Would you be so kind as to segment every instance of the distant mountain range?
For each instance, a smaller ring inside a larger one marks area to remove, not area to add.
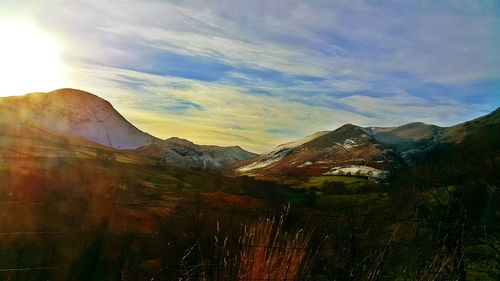
[[[23,96],[0,98],[0,129],[5,133],[34,138],[53,138],[52,132],[67,138],[75,138],[154,159],[168,164],[208,169],[232,169],[236,174],[275,178],[326,175],[357,175],[378,178],[385,178],[396,168],[411,164],[414,159],[440,144],[447,143],[458,144],[478,134],[492,131],[493,135],[498,134],[500,119],[500,109],[474,120],[446,128],[417,122],[395,127],[363,127],[347,124],[333,131],[318,132],[297,141],[280,145],[266,153],[259,155],[246,151],[238,146],[224,147],[208,145],[197,145],[187,140],[174,137],[164,140],[143,132],[130,123],[105,100],[93,94],[73,89],[62,89],[46,93],[34,93]]]
[[[39,131],[48,131],[70,137],[75,137],[117,149],[126,150],[135,150],[138,154],[159,159],[167,163],[184,166],[190,166],[200,168],[220,168],[241,160],[247,159],[257,155],[244,150],[238,146],[228,147],[197,145],[185,140],[174,138],[163,140],[148,134],[140,130],[127,121],[120,113],[116,111],[108,101],[90,93],[73,89],[61,89],[46,93],[34,93],[21,96],[0,98],[0,128],[5,132],[15,133],[21,135],[31,132],[33,127],[39,128]]]
[[[411,165],[414,159],[441,144],[459,144],[465,140],[474,138],[480,131],[492,136],[498,136],[500,123],[500,108],[488,115],[450,127],[442,127],[417,122],[407,124],[397,127],[363,127],[347,124],[333,131],[319,132],[306,137],[298,141],[280,145],[269,152],[254,158],[237,163],[235,170],[240,174],[262,177],[287,177],[349,174],[379,178],[386,178],[392,170],[403,165]]]

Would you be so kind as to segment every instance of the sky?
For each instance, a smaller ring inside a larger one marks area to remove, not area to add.
[[[500,107],[500,0],[432,1],[381,0],[363,1],[283,1],[237,0],[205,1],[157,1],[139,0],[97,1],[22,1],[0,0],[0,22],[29,24],[57,45],[58,82],[55,88],[70,87],[89,91],[110,101],[118,111],[139,128],[160,138],[181,137],[200,144],[237,145],[254,152],[266,152],[281,143],[295,140],[317,131],[332,130],[346,123],[368,126],[394,126],[416,121],[448,126],[486,114]],[[32,91],[47,91],[28,79],[18,88],[33,87]],[[42,67],[34,68],[26,67],[38,73],[56,73]],[[41,44],[28,40],[26,45],[36,48]]]

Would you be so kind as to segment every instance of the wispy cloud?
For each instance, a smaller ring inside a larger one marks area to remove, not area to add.
[[[290,135],[277,134],[269,128],[282,128],[283,131],[296,132],[295,136],[302,136],[323,129],[333,129],[347,122],[366,123],[371,119],[360,114],[338,109],[334,110],[324,107],[317,107],[290,100],[280,95],[272,96],[253,95],[246,92],[247,88],[212,82],[205,82],[189,79],[147,74],[130,70],[104,67],[96,68],[92,65],[92,76],[100,77],[99,88],[106,89],[107,98],[136,125],[145,130],[160,137],[180,136],[205,144],[214,143],[225,145],[239,144],[255,151],[263,151],[283,142],[294,138]],[[163,106],[174,101],[188,101],[193,104],[202,105],[202,110],[190,110],[181,114],[178,110]],[[124,90],[118,87],[132,80],[136,83],[133,91]],[[80,79],[87,80],[88,71],[75,73]],[[136,95],[139,91],[141,96]]]
[[[19,2],[7,0],[1,4],[0,10],[16,11],[17,16],[30,17],[62,39],[65,61],[71,71],[68,85],[94,91],[110,100],[141,128],[163,137],[178,135],[200,143],[237,144],[258,151],[316,130],[332,129],[346,122],[368,125],[395,125],[410,121],[422,121],[446,125],[483,114],[500,105],[500,94],[495,86],[500,84],[500,56],[497,49],[500,44],[500,4],[496,1],[351,1],[154,1],[43,1]],[[12,13],[0,13],[0,17],[10,17]]]

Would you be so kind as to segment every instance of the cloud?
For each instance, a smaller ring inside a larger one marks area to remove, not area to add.
[[[245,92],[245,88],[213,82],[206,82],[182,78],[166,77],[123,69],[104,67],[96,68],[92,66],[92,76],[100,77],[99,87],[106,90],[88,89],[107,99],[135,125],[146,131],[163,138],[174,136],[184,137],[199,143],[209,144],[230,145],[238,144],[255,151],[262,152],[288,140],[324,129],[333,129],[347,122],[367,123],[370,119],[362,115],[343,110],[332,111],[327,108],[320,108],[289,100],[285,97],[252,95]],[[185,101],[202,106],[202,110],[190,110],[183,114],[162,106],[173,101]],[[292,132],[296,132],[294,136],[281,134],[268,130],[271,128]],[[133,91],[123,89],[124,85],[128,85],[133,80],[136,86]],[[78,78],[86,81],[85,74],[91,71],[74,73]],[[140,92],[140,96],[133,93]],[[244,131],[245,138],[241,138]]]
[[[450,99],[438,99],[428,100],[421,98],[411,96],[402,93],[386,97],[372,97],[357,95],[341,98],[339,102],[348,106],[357,112],[361,112],[365,115],[376,117],[384,121],[380,125],[395,125],[392,120],[398,120],[399,125],[406,123],[419,121],[444,126],[456,124],[462,121],[471,109]]]
[[[108,2],[98,1],[27,1],[7,1],[1,3],[0,10],[16,11],[16,16],[31,18],[61,39],[64,60],[70,70],[67,86],[90,90],[108,99],[139,127],[161,137],[180,136],[199,143],[238,144],[256,151],[264,151],[275,145],[315,131],[332,129],[345,123],[365,125],[394,125],[417,120],[442,124],[449,124],[487,113],[500,105],[498,87],[491,86],[500,83],[500,56],[497,49],[500,44],[500,5],[494,1],[445,2],[435,1],[281,1],[136,1],[128,0]],[[11,13],[0,13],[0,17],[10,17]]]
[[[103,53],[101,57],[92,51],[87,51],[87,59],[94,60],[98,57],[115,62],[137,64],[144,54],[160,51],[186,56],[208,59],[236,67],[244,66],[251,68],[272,70],[292,75],[317,76],[337,81],[341,79],[360,81],[377,79],[381,80],[395,72],[401,72],[424,81],[446,83],[465,83],[482,79],[498,78],[500,71],[499,57],[495,53],[500,37],[496,31],[500,24],[499,19],[494,12],[499,10],[498,6],[465,5],[455,9],[425,1],[419,5],[407,3],[406,6],[392,2],[386,5],[374,5],[366,2],[336,1],[326,4],[316,1],[288,1],[285,8],[282,2],[271,3],[259,1],[219,1],[210,3],[194,1],[181,2],[129,1],[114,2],[91,1],[81,2],[75,1],[72,11],[78,11],[80,16],[75,19],[64,4],[50,12],[54,18],[69,22],[84,34],[85,44],[92,46],[82,50],[97,50]]]

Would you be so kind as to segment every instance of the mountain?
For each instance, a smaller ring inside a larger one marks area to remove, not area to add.
[[[223,165],[227,165],[233,163],[233,162],[251,158],[257,156],[257,154],[249,152],[245,150],[238,146],[223,147],[212,145],[198,145],[191,142],[187,140],[175,137],[173,137],[164,141],[175,151],[179,154],[183,155],[191,153],[195,151],[201,154],[209,156],[213,159],[217,160],[217,162]]]
[[[410,161],[413,156],[432,147],[439,140],[444,128],[419,122],[413,122],[398,127],[386,128],[375,128],[371,127],[365,128],[377,141],[385,147],[392,149],[401,155],[405,160]]]
[[[254,158],[236,163],[235,173],[260,177],[292,177],[348,174],[384,178],[395,168],[408,164],[412,165],[416,159],[432,152],[434,148],[445,146],[455,146],[463,142],[471,147],[475,146],[483,151],[467,152],[471,154],[492,153],[497,155],[500,129],[500,108],[488,115],[450,127],[440,127],[435,125],[415,122],[396,127],[361,127],[350,124],[345,125],[333,131],[318,132],[295,142],[280,145],[269,152]],[[467,153],[461,144],[460,153]]]
[[[185,139],[173,138],[163,140],[145,133],[131,124],[107,101],[90,93],[74,89],[62,89],[46,93],[35,93],[17,97],[0,98],[0,128],[4,135],[15,134],[31,138],[52,138],[56,135],[65,138],[78,138],[115,149],[126,150],[165,163],[200,168],[217,169],[230,167],[240,174],[263,176],[303,176],[345,173],[384,177],[392,169],[406,163],[411,164],[414,159],[440,144],[456,144],[473,139],[478,141],[497,137],[500,109],[480,118],[450,127],[440,127],[435,125],[416,122],[396,127],[361,127],[350,124],[345,125],[334,131],[324,131],[313,134],[297,141],[280,145],[269,152],[258,156],[237,146],[225,147],[195,144]]]
[[[201,168],[219,168],[224,167],[234,162],[246,159],[256,155],[237,147],[199,146],[185,140],[177,141],[175,139],[163,140],[150,135],[138,129],[129,122],[107,101],[90,93],[74,89],[61,89],[46,93],[34,93],[22,96],[0,98],[0,126],[4,132],[8,131],[23,134],[27,132],[26,128],[34,127],[65,136],[79,138],[116,149],[131,149],[142,155],[160,159],[164,162]]]
[[[385,130],[380,128],[373,129],[371,128],[365,128],[380,142],[385,145],[394,146],[400,150],[405,148],[405,144],[414,143],[423,141],[430,140],[442,130],[440,127],[419,122],[414,122],[397,127],[393,128],[386,128]]]
[[[401,155],[406,161],[411,162],[412,158],[440,144],[447,143],[459,143],[469,136],[473,135],[479,131],[486,128],[493,132],[492,127],[500,123],[500,108],[487,115],[459,124],[449,127],[440,127],[435,125],[418,122],[409,123],[398,127],[386,128],[377,128],[371,127],[365,128],[377,141],[386,147],[392,149]]]
[[[440,138],[440,142],[461,142],[468,137],[472,136],[476,134],[482,130],[489,130],[493,133],[498,134],[499,130],[500,122],[500,108],[497,108],[496,110],[484,116],[453,126],[445,128]]]
[[[31,125],[37,125],[68,136],[79,137],[103,145],[120,149],[126,149],[135,148],[150,142],[155,138],[139,130],[131,124],[113,108],[110,103],[90,93],[72,89],[62,89],[47,93],[35,93],[22,96],[0,98],[0,109],[3,115],[8,117],[3,120],[10,122],[15,120],[20,126]]]
[[[415,170],[411,174],[424,174],[417,181],[423,182],[431,180],[440,182],[448,185],[457,183],[468,184],[472,181],[488,182],[492,186],[498,186],[500,183],[500,108],[487,115],[459,124],[450,127],[444,128],[439,138],[430,149],[425,151],[417,157],[411,167]],[[431,182],[426,185],[432,185],[436,182]]]
[[[152,157],[159,157],[166,162],[202,168],[215,169],[226,167],[235,162],[255,157],[257,154],[252,153],[242,149],[238,146],[224,147],[209,145],[198,145],[184,139],[174,137],[166,140],[158,140],[138,148],[135,150],[142,155]]]
[[[334,174],[354,174],[379,177],[386,177],[390,169],[401,164],[401,160],[397,154],[383,146],[363,128],[351,124],[347,124],[331,132],[318,132],[299,141],[281,145],[269,152],[253,159],[241,162],[236,172],[242,174],[257,176],[285,177],[302,176],[312,176]]]

